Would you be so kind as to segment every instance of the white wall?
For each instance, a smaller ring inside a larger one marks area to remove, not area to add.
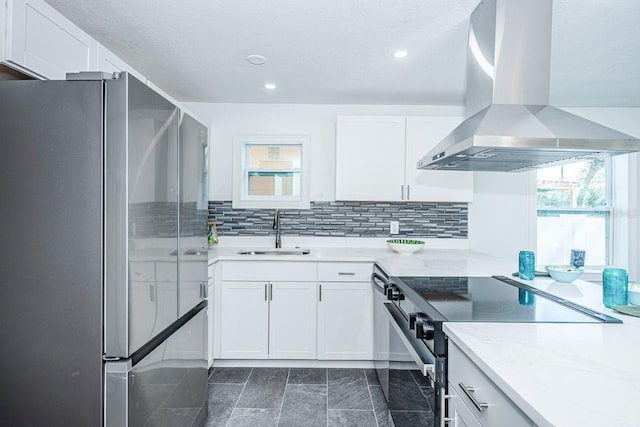
[[[520,250],[536,250],[535,228],[536,204],[535,198],[536,178],[535,172],[510,173],[498,172],[474,172],[474,200],[469,206],[469,235],[470,249],[514,261],[514,271],[517,271],[517,255]]]
[[[238,133],[275,134],[311,134],[311,178],[310,201],[330,201],[335,199],[335,131],[336,115],[463,115],[463,107],[431,106],[399,106],[280,104],[231,104],[185,103],[186,107],[211,124],[211,144],[210,179],[209,188],[210,200],[232,200],[232,146],[233,136]]]

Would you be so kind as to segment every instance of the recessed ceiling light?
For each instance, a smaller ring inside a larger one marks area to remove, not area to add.
[[[268,83],[264,85],[264,88],[270,90],[276,89],[276,85],[272,83]]]
[[[248,62],[254,65],[262,65],[266,63],[266,59],[264,56],[260,55],[253,54],[248,56],[246,58]]]
[[[393,53],[393,57],[397,59],[401,59],[407,57],[409,53],[407,50],[398,50]]]

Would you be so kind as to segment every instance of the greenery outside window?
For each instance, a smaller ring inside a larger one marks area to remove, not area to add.
[[[304,135],[241,135],[236,137],[234,157],[234,193],[233,206],[248,208],[308,208],[308,168],[306,159],[307,155],[309,137]]]
[[[602,159],[595,159],[542,169],[537,172],[537,265],[560,264],[569,264],[571,249],[586,249],[586,266],[597,268],[609,264],[611,257],[612,204],[611,189],[611,161]]]

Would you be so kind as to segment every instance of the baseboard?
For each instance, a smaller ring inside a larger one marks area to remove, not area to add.
[[[351,360],[263,360],[241,359],[216,359],[213,363],[212,368],[225,367],[259,367],[290,368],[374,368],[374,362],[369,360],[365,361]]]

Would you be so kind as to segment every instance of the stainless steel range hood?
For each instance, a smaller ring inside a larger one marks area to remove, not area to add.
[[[549,105],[549,88],[552,0],[483,0],[472,13],[468,40],[467,107],[467,119],[416,164],[419,169],[470,171],[500,171],[517,172],[590,158],[600,158],[640,151],[640,140]]]

